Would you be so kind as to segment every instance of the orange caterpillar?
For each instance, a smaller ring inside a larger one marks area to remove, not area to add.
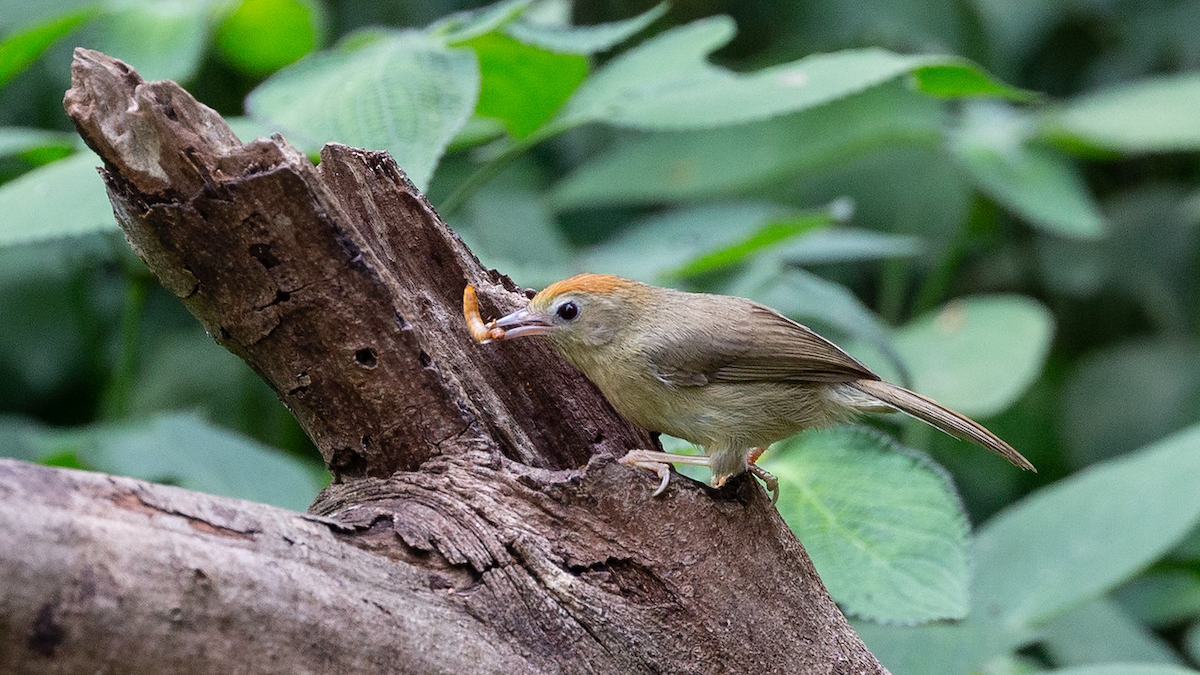
[[[499,340],[504,338],[505,333],[504,329],[494,325],[495,321],[485,323],[479,313],[477,296],[474,287],[468,284],[463,291],[463,313],[471,336],[479,343],[485,344],[494,340]]]

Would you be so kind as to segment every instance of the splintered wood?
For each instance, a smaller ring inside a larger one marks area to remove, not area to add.
[[[479,313],[477,296],[474,287],[468,284],[464,289],[463,300],[463,313],[471,336],[479,343],[485,344],[495,340],[500,340],[504,338],[505,332],[502,328],[495,326],[495,321],[485,323]]]

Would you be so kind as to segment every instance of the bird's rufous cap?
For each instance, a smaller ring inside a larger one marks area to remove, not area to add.
[[[560,296],[572,292],[580,292],[590,294],[607,294],[638,285],[637,282],[610,274],[584,273],[551,284],[535,295],[530,304],[536,307],[544,307]]]

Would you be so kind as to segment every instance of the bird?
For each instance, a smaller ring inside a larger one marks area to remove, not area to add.
[[[700,457],[644,449],[630,450],[619,462],[654,471],[660,480],[653,497],[667,490],[671,464],[686,463],[710,467],[713,487],[721,487],[731,477],[748,471],[762,480],[776,501],[779,481],[755,463],[769,445],[805,429],[825,427],[849,421],[866,412],[903,412],[955,437],[978,444],[1023,469],[1037,471],[1030,462],[1006,442],[976,422],[920,394],[885,381],[859,361],[811,329],[760,303],[734,296],[679,291],[607,274],[584,273],[553,283],[534,295],[525,307],[489,323],[476,338],[487,343],[539,335],[592,382],[620,415],[640,428],[681,438],[704,450]]]

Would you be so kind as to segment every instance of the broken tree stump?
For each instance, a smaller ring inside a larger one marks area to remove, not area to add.
[[[116,217],[137,254],[222,345],[238,355],[273,387],[317,445],[335,480],[305,514],[121,478],[0,461],[0,579],[14,588],[0,596],[0,672],[308,673],[884,673],[827,594],[803,550],[753,479],[743,477],[719,491],[675,475],[665,496],[651,499],[656,478],[613,459],[654,440],[616,415],[591,384],[537,340],[482,346],[473,343],[459,314],[463,286],[476,285],[485,314],[495,316],[521,306],[526,296],[508,278],[482,267],[386,153],[327,145],[317,167],[278,136],[242,144],[220,117],[172,82],[145,82],[126,64],[96,52],[77,49],[66,109],[87,143],[98,153]]]

